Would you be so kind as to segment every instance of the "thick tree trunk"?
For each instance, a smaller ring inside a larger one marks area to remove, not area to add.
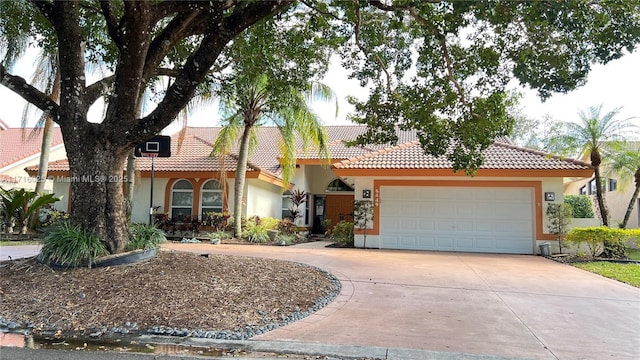
[[[603,193],[602,188],[602,181],[599,166],[594,166],[594,171],[596,183],[596,196],[598,205],[598,209],[600,214],[603,226],[609,226],[608,217],[608,212],[605,205]]]
[[[103,240],[109,252],[113,254],[124,251],[128,242],[128,232],[123,189],[123,171],[126,159],[130,149],[121,145],[117,146],[96,136],[93,142],[82,141],[80,136],[74,136],[66,139],[68,157],[70,161],[71,201],[71,221],[80,225],[86,231],[92,232]]]
[[[244,190],[248,157],[251,132],[253,125],[245,125],[239,149],[238,158],[236,169],[234,188],[234,237],[241,237],[242,228],[241,226],[242,210],[244,195]]]

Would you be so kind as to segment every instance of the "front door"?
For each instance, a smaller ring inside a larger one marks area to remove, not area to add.
[[[332,194],[325,196],[325,219],[330,219],[332,226],[343,220],[349,222],[353,222],[353,212],[354,194]]]

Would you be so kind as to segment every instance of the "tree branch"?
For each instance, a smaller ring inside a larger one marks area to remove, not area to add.
[[[463,89],[459,83],[455,78],[453,72],[452,60],[451,59],[445,37],[435,26],[419,14],[412,5],[408,9],[409,13],[416,21],[430,30],[440,43],[441,48],[447,71],[449,81],[453,83],[458,93],[461,103],[465,106],[469,107],[469,110],[473,113],[471,106],[466,100]]]
[[[293,0],[274,0],[276,1],[257,2],[242,6],[237,5],[232,14],[224,19],[224,27],[227,31],[231,31],[234,37],[256,22],[270,15],[275,14],[284,9],[293,3]]]
[[[376,53],[371,53],[361,44],[360,39],[361,15],[360,8],[356,3],[356,14],[357,20],[354,31],[355,39],[356,44],[361,51],[366,54],[373,55],[376,60],[385,74],[386,78],[387,89],[388,93],[391,93],[391,78],[386,65],[380,56]]]
[[[84,98],[84,102],[89,106],[94,103],[97,99],[106,94],[108,88],[112,87],[115,81],[115,75],[113,75],[102,79],[86,87],[85,97]]]
[[[153,76],[156,69],[170,49],[174,47],[180,40],[188,36],[196,33],[198,28],[203,27],[206,22],[204,18],[204,13],[201,9],[192,10],[188,12],[181,13],[175,16],[160,33],[152,41],[148,49],[145,67],[144,78],[146,80]]]
[[[118,25],[118,21],[115,16],[113,12],[111,0],[100,0],[100,6],[103,14],[106,21],[108,32],[111,37],[114,41],[120,50],[122,43],[121,34]]]
[[[58,115],[59,105],[48,96],[36,88],[30,85],[21,77],[10,74],[7,72],[5,67],[0,62],[0,83],[8,88],[20,96],[28,102],[32,104],[50,116],[57,123]]]
[[[54,5],[51,3],[44,1],[35,0],[31,0],[31,4],[35,6],[51,23],[53,23],[53,19]]]
[[[209,26],[207,34],[193,55],[189,57],[179,75],[168,89],[164,98],[150,114],[136,122],[136,128],[127,134],[126,141],[134,145],[151,134],[157,133],[172,122],[181,109],[186,105],[193,95],[197,86],[201,83],[227,44],[245,29],[259,21],[285,9],[294,0],[278,0],[280,1],[257,2],[238,8],[231,15],[224,17],[224,11],[218,11],[210,14],[206,20]],[[158,69],[153,68],[154,73]]]
[[[340,21],[344,21],[345,20],[339,17],[339,16],[332,13],[328,11],[324,11],[320,10],[317,6],[315,6],[308,1],[306,0],[302,0],[301,3],[302,3],[314,11],[322,15],[328,16],[332,18]]]

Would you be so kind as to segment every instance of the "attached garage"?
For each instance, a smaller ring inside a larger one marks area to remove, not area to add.
[[[534,250],[534,209],[533,204],[534,190],[530,188],[444,187],[412,187],[382,186],[380,190],[380,237],[382,248],[395,249],[477,252],[527,254],[532,254]]]
[[[541,243],[556,241],[556,236],[549,231],[550,222],[545,213],[550,203],[561,204],[563,200],[563,186],[565,179],[591,177],[594,169],[586,163],[516,146],[505,139],[499,139],[482,153],[486,161],[471,177],[460,171],[454,171],[448,158],[425,154],[418,141],[411,141],[333,164],[334,173],[343,178],[348,178],[355,183],[355,200],[372,201],[373,215],[365,230],[356,227],[354,243],[356,247],[417,250],[522,254],[536,254]]]

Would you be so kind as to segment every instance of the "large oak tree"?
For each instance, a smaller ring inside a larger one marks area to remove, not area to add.
[[[401,0],[321,1],[317,0],[223,1],[15,1],[0,2],[0,47],[11,44],[10,39],[20,32],[32,32],[34,46],[58,50],[60,58],[61,96],[57,103],[0,64],[0,83],[50,115],[61,128],[69,160],[72,182],[71,219],[104,239],[110,252],[123,251],[128,237],[120,179],[129,149],[168,126],[203,82],[212,81],[212,69],[221,68],[225,50],[233,46],[233,40],[245,30],[264,21],[279,21],[283,29],[292,24],[292,12],[307,15],[310,41],[301,43],[297,56],[304,57],[310,47],[334,48],[354,77],[370,87],[369,99],[357,102],[353,120],[370,126],[359,142],[394,142],[395,127],[417,129],[423,148],[430,153],[449,156],[457,169],[474,170],[482,161],[481,152],[497,136],[508,134],[513,123],[506,111],[508,100],[505,90],[512,77],[538,90],[542,97],[572,89],[583,84],[593,62],[605,63],[635,48],[640,36],[640,14],[638,1],[573,0],[561,1],[415,1]],[[140,91],[158,75],[172,76],[171,86],[161,93],[157,107],[146,116],[136,117]],[[88,85],[84,61],[109,63],[113,74]],[[88,122],[88,108],[101,96],[107,100],[106,114],[100,123]],[[295,55],[287,66],[295,66]],[[283,50],[273,46],[273,53]]]

